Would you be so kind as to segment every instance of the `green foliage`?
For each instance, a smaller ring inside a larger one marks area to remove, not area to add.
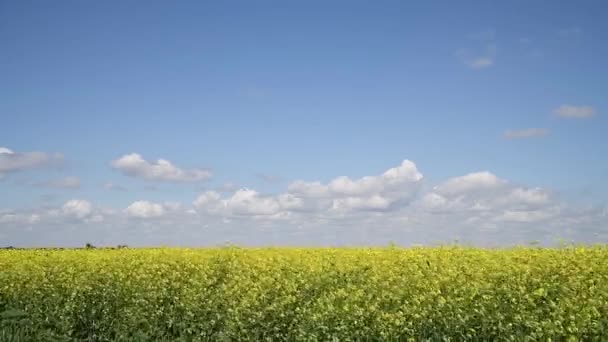
[[[608,341],[608,247],[526,248],[495,250],[454,247],[404,249],[392,245],[387,248],[335,249],[278,248],[256,249],[228,247],[212,249],[148,249],[0,250],[0,341],[539,341]]]

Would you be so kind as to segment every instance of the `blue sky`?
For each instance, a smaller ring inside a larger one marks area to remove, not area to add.
[[[608,158],[606,135],[608,27],[604,19],[608,6],[602,1],[419,2],[323,1],[142,2],[15,1],[0,3],[0,148],[0,234],[0,245],[70,245],[93,241],[102,244],[204,244],[227,240],[248,244],[360,244],[391,241],[406,243],[460,240],[483,244],[566,238],[581,241],[608,241]],[[397,182],[379,175],[401,165],[409,174]],[[316,181],[326,188],[314,194],[294,190],[299,179],[311,189]],[[413,177],[411,166],[402,162],[409,159],[423,178]],[[168,160],[170,167],[160,168],[157,159]],[[352,183],[331,181],[346,175]],[[196,201],[212,193],[213,202]],[[287,197],[299,207],[284,204]],[[429,236],[417,241],[421,230]]]

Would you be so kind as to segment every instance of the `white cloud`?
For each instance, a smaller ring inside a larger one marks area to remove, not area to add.
[[[454,177],[435,187],[435,190],[442,194],[452,195],[456,195],[490,189],[495,189],[504,186],[507,182],[499,178],[495,174],[485,171],[466,174],[465,176]]]
[[[304,198],[329,199],[330,207],[337,210],[386,210],[392,205],[402,200],[406,200],[414,196],[418,189],[423,176],[417,169],[415,164],[408,160],[404,160],[401,165],[390,169],[378,176],[367,176],[354,180],[345,176],[337,177],[326,185],[319,182],[312,182],[296,181],[291,183],[288,188],[288,193],[298,197]],[[316,207],[325,208],[327,203],[317,203]]]
[[[91,203],[85,200],[74,199],[66,202],[62,207],[62,212],[65,216],[79,219],[83,219],[89,216],[92,212],[92,207]]]
[[[291,198],[281,195],[277,197],[271,196],[263,196],[254,190],[243,188],[236,191],[228,198],[222,199],[220,193],[213,191],[207,191],[200,195],[193,203],[196,208],[200,211],[210,214],[228,216],[270,216],[275,215],[284,209],[294,209],[298,204],[298,199]]]
[[[0,147],[0,176],[7,173],[19,172],[22,171],[39,168],[51,165],[54,163],[61,162],[63,158],[60,154],[49,154],[41,152],[15,152],[5,147]]]
[[[182,207],[181,203],[177,202],[163,202],[163,204],[162,204],[165,210],[170,212],[174,212],[182,209]]]
[[[532,222],[536,222],[544,220],[552,217],[554,213],[552,211],[540,210],[506,210],[500,215],[496,219],[497,221],[508,222],[526,222],[524,223]]]
[[[254,216],[263,215],[275,215],[281,208],[281,207],[276,199],[272,197],[263,197],[256,191],[248,189],[240,189],[233,194],[233,196],[226,200],[225,204],[231,213],[238,215],[250,215]]]
[[[52,180],[42,183],[40,184],[42,185],[57,188],[71,189],[75,189],[80,188],[81,184],[79,178],[75,177],[64,177],[64,178]]]
[[[331,181],[326,186],[319,182],[312,182],[296,181],[291,183],[288,188],[288,192],[306,197],[320,197],[361,196],[365,196],[387,192],[393,192],[394,188],[411,186],[422,180],[423,176],[417,169],[415,164],[408,160],[404,160],[401,165],[390,169],[378,176],[366,176],[356,180],[343,176],[338,177]]]
[[[164,207],[160,204],[147,201],[136,201],[129,205],[124,211],[129,217],[140,218],[146,219],[149,218],[157,218],[163,216],[166,212]]]
[[[518,186],[489,172],[478,172],[463,176],[451,178],[433,188],[430,192],[425,194],[414,206],[420,215],[426,213],[441,213],[447,217],[451,217],[451,224],[457,224],[468,226],[474,223],[486,227],[499,227],[501,223],[527,223],[551,220],[559,217],[561,205],[547,190],[540,188],[529,188]],[[426,220],[433,221],[427,217]]]
[[[221,196],[218,192],[214,191],[206,191],[197,197],[193,203],[194,206],[200,209],[203,209],[210,213],[220,213],[225,206],[221,201]]]
[[[286,193],[278,196],[277,200],[281,208],[288,211],[299,211],[306,210],[306,205],[305,200],[292,194]]]
[[[546,190],[536,187],[538,188],[524,189],[526,188],[516,188],[512,190],[507,199],[511,200],[517,203],[520,203],[528,205],[538,205],[548,203],[550,195]]]
[[[249,245],[290,244],[313,245],[362,244],[385,244],[391,241],[410,243],[450,242],[456,239],[466,243],[499,245],[525,242],[540,239],[548,242],[563,238],[579,241],[608,241],[608,216],[606,207],[579,208],[561,201],[556,195],[544,188],[523,186],[502,178],[488,171],[475,172],[447,179],[431,187],[422,183],[424,178],[411,161],[405,162],[378,175],[353,178],[342,176],[326,182],[297,181],[290,184],[284,193],[266,194],[250,189],[242,188],[230,193],[207,191],[199,195],[190,206],[172,202],[135,201],[123,210],[99,208],[84,200],[72,200],[56,208],[45,207],[33,210],[0,210],[0,222],[5,237],[0,236],[0,245],[17,245],[26,238],[44,245],[53,241],[76,241],[78,245],[99,240],[101,244],[168,245],[211,245],[228,241]],[[75,224],[82,225],[83,229],[73,229]]]
[[[99,223],[104,221],[104,216],[100,214],[95,214],[97,215],[94,215],[86,222],[91,223]]]
[[[504,137],[508,139],[520,139],[525,138],[542,137],[547,135],[548,134],[548,130],[543,128],[527,128],[529,129],[513,130],[508,130],[504,133]]]
[[[343,213],[353,211],[383,211],[388,210],[401,202],[411,200],[419,190],[420,182],[423,177],[412,161],[405,160],[399,166],[389,169],[379,176],[368,176],[353,180],[345,176],[338,177],[326,184],[317,181],[307,182],[299,180],[291,183],[286,193],[273,196],[264,196],[252,189],[240,189],[227,199],[222,199],[218,192],[208,191],[200,195],[193,203],[198,210],[205,213],[242,216],[269,217],[285,217],[292,214],[305,213],[319,215],[329,215],[333,213]]]
[[[304,197],[314,197],[312,198],[329,197],[329,189],[318,181],[314,182],[306,182],[301,180],[297,180],[288,185],[288,192]]]
[[[597,113],[594,107],[586,105],[579,106],[567,105],[562,105],[553,111],[558,117],[568,118],[583,119],[592,117]]]
[[[204,169],[181,169],[175,166],[169,160],[159,159],[154,162],[150,162],[143,159],[142,156],[136,153],[132,153],[124,156],[111,162],[112,167],[120,171],[124,174],[128,176],[136,177],[151,181],[184,182],[193,182],[205,180],[211,178],[211,172]]]
[[[420,201],[420,205],[424,208],[432,210],[440,209],[444,209],[447,208],[448,200],[443,196],[436,193],[431,192],[424,195],[423,196]]]
[[[334,200],[332,209],[339,210],[360,210],[364,211],[368,210],[372,211],[379,210],[385,210],[389,208],[391,204],[391,201],[381,196],[376,194],[369,197],[353,197],[339,198]]]

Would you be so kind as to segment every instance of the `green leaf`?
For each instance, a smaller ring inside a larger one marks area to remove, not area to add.
[[[25,317],[28,315],[25,311],[20,310],[16,309],[9,309],[0,313],[0,318],[5,319],[17,319]]]
[[[533,293],[536,297],[537,296],[542,297],[546,295],[546,289],[545,289],[541,287],[541,288],[536,289]]]

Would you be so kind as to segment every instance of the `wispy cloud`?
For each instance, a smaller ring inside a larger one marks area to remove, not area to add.
[[[554,110],[554,114],[558,116],[563,118],[584,119],[590,118],[596,115],[596,111],[594,107],[587,105],[576,106],[574,105],[562,105]]]
[[[493,66],[495,63],[496,51],[497,49],[495,44],[488,44],[483,51],[475,51],[471,49],[461,49],[457,51],[457,55],[463,64],[467,65],[469,68],[478,70],[487,68]]]
[[[33,169],[50,166],[54,164],[61,163],[64,157],[60,154],[50,154],[42,152],[16,152],[4,147],[0,147],[0,177],[7,173],[13,173]]]
[[[50,180],[45,182],[39,183],[37,185],[56,188],[69,189],[77,189],[81,187],[81,182],[79,178],[75,177],[63,177],[65,178]]]
[[[495,29],[487,29],[482,31],[471,33],[467,35],[467,39],[476,43],[470,42],[474,45],[479,45],[474,48],[469,47],[460,49],[455,53],[462,63],[468,66],[469,68],[478,70],[488,68],[494,65],[496,56],[497,48],[495,41]]]
[[[527,128],[529,129],[513,130],[508,130],[504,133],[504,137],[508,139],[522,139],[527,138],[542,137],[548,135],[548,130],[543,128]]]
[[[129,190],[125,187],[124,186],[115,184],[111,182],[105,182],[103,186],[104,189],[114,191],[127,191]]]
[[[479,57],[470,61],[468,64],[471,68],[476,69],[481,69],[489,67],[493,65],[494,64],[494,60],[492,58],[488,57]]]

